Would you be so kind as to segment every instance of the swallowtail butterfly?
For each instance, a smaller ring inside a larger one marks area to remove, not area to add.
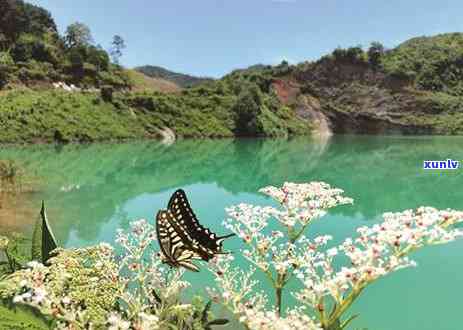
[[[168,210],[160,210],[156,217],[156,231],[162,254],[163,262],[174,268],[183,267],[192,271],[199,272],[199,268],[190,260],[197,259],[202,259],[202,257],[195,252],[195,250],[191,244],[189,237],[185,235],[179,227],[175,225],[175,219],[172,213]]]
[[[190,205],[185,192],[181,188],[172,195],[168,204],[168,209],[173,215],[178,226],[182,228],[185,233],[192,239],[193,247],[201,256],[203,260],[208,261],[216,254],[224,254],[222,244],[225,239],[233,236],[236,234],[231,234],[223,236],[218,236],[209,229],[202,226],[199,222]]]

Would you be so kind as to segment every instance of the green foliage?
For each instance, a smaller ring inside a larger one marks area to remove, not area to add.
[[[455,95],[463,95],[463,34],[459,33],[453,33],[451,34],[444,34],[432,37],[422,37],[412,39],[402,44],[398,47],[388,52],[383,56],[382,63],[386,72],[392,75],[407,78],[413,81],[418,89],[432,91],[440,91]]]
[[[385,50],[383,45],[379,42],[372,42],[369,48],[367,53],[368,55],[368,60],[371,66],[376,69],[377,68],[381,65],[381,59],[384,54]]]
[[[91,34],[90,28],[83,23],[75,22],[67,27],[65,34],[64,39],[68,48],[79,47],[86,47],[93,43],[93,38]]]
[[[141,122],[126,109],[119,110],[111,103],[97,102],[100,97],[96,94],[72,93],[61,91],[40,91],[19,90],[5,93],[0,104],[0,123],[3,128],[0,132],[0,141],[7,142],[44,141],[53,142],[57,132],[68,141],[82,141],[115,140],[144,137],[146,133]]]
[[[86,61],[94,65],[98,71],[108,71],[110,68],[110,60],[109,56],[106,51],[105,52],[102,48],[93,46],[88,46],[87,49],[86,57]]]
[[[0,89],[8,82],[10,75],[10,73],[14,70],[12,70],[14,63],[14,62],[9,52],[0,52]]]
[[[26,239],[22,234],[15,233],[11,233],[8,237],[0,236],[0,257],[1,255],[3,260],[0,264],[0,276],[13,273],[18,270],[22,269],[31,259],[30,252],[30,240]]]
[[[4,303],[0,303],[0,329],[17,330],[21,330],[25,329],[32,330],[48,330],[52,328],[51,322],[44,317],[39,314],[36,310],[30,307],[21,305],[14,305],[7,302],[2,302]]]
[[[255,85],[250,85],[249,87],[241,91],[235,104],[233,110],[236,116],[236,132],[240,135],[247,135],[262,134],[264,128],[259,124],[258,117],[262,114],[263,102],[263,98],[259,88]]]
[[[50,226],[49,225],[45,209],[45,205],[43,201],[40,213],[40,218],[36,222],[33,235],[32,242],[32,246],[31,251],[32,259],[40,262],[46,264],[52,255],[52,251],[56,249],[57,245],[56,240]]]
[[[21,31],[18,27],[19,19],[19,9],[16,1],[10,0],[0,1],[0,11],[2,14],[0,17],[0,27],[1,43],[2,49],[7,49],[10,44],[15,40]]]
[[[110,84],[117,88],[130,88],[130,81],[125,73],[117,66],[111,65],[108,53],[99,46],[92,46],[93,39],[89,28],[83,24],[79,23],[72,24],[67,28],[64,38],[59,35],[51,15],[45,9],[27,4],[19,0],[5,0],[0,3],[0,12],[5,13],[0,20],[0,89],[10,82],[31,85],[43,82],[62,81],[88,87]],[[3,59],[4,54],[8,54],[8,60]]]
[[[350,47],[346,49],[338,47],[333,51],[332,55],[336,61],[352,63],[355,63],[364,62],[365,58],[365,54],[361,46],[359,45],[360,46]]]
[[[4,0],[0,2],[0,11],[2,15],[0,18],[0,42],[0,49],[8,49],[17,39],[22,33],[40,35],[49,32],[56,32],[57,30],[56,26],[49,12],[40,7],[29,4],[21,0]]]
[[[102,86],[101,91],[101,97],[104,102],[113,102],[113,95],[114,91],[112,87],[110,86]]]
[[[14,61],[10,53],[8,52],[0,52],[0,65],[5,66],[12,66],[14,65]]]
[[[33,34],[22,34],[18,39],[15,44],[11,51],[12,56],[15,62],[26,62],[30,60],[35,60],[41,62],[46,62],[54,64],[57,64],[58,60],[57,56],[55,52],[55,48],[52,44],[47,44],[44,39]]]

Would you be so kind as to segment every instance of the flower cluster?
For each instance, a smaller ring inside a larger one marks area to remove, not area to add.
[[[365,288],[374,281],[397,270],[416,265],[409,255],[416,250],[425,246],[447,243],[462,236],[463,232],[454,225],[463,222],[463,212],[450,210],[443,211],[428,207],[396,213],[385,213],[381,223],[358,228],[356,237],[347,239],[339,246],[329,246],[332,236],[320,236],[309,240],[303,233],[314,219],[324,215],[331,207],[352,203],[352,199],[343,196],[343,191],[320,181],[306,184],[285,183],[281,188],[267,187],[260,190],[280,203],[278,207],[241,204],[227,209],[229,217],[223,224],[239,236],[246,245],[242,255],[252,264],[248,269],[234,269],[232,255],[218,255],[209,262],[218,286],[207,290],[212,300],[227,307],[246,328],[256,330],[297,329],[344,329],[351,319],[341,322],[349,308]],[[207,321],[209,305],[181,304],[181,292],[190,284],[182,280],[183,269],[168,270],[153,248],[156,238],[155,227],[143,219],[132,223],[128,232],[118,231],[117,242],[123,251],[116,253],[112,246],[103,243],[94,247],[70,250],[58,249],[47,267],[36,262],[0,281],[0,298],[13,298],[13,302],[31,305],[55,319],[60,329],[165,329],[169,328],[202,329],[212,325],[225,324],[223,320]],[[284,310],[282,291],[293,278],[302,285],[292,294],[302,305],[297,308]],[[268,309],[271,300],[261,289],[261,283],[254,278],[256,270],[262,272],[268,279],[275,294],[275,307]],[[268,229],[271,221],[282,226],[281,231]],[[0,249],[9,243],[0,238]]]
[[[266,310],[268,300],[264,292],[260,292],[256,291],[257,280],[252,279],[255,271],[252,267],[249,271],[236,270],[232,268],[230,262],[234,259],[230,256],[216,257],[212,262],[212,268],[215,274],[219,289],[208,288],[208,292],[213,300],[226,306],[247,329],[265,330],[296,329],[321,330],[311,317],[304,314],[301,309],[296,309],[288,311],[286,317],[281,317],[277,312]]]
[[[154,226],[143,219],[131,223],[130,233],[126,233],[122,230],[118,230],[116,242],[124,249],[118,261],[120,272],[130,274],[130,277],[124,277],[127,287],[136,286],[138,290],[125,290],[121,299],[128,305],[132,307],[129,313],[135,315],[158,300],[162,300],[165,304],[168,300],[177,300],[180,294],[181,290],[185,289],[189,284],[181,279],[183,274],[183,270],[174,271],[169,275],[166,267],[163,266],[160,256],[154,252],[153,246],[157,240]]]
[[[446,243],[462,235],[461,230],[450,228],[454,224],[463,221],[463,212],[447,210],[441,211],[428,207],[422,207],[415,211],[409,210],[398,213],[384,213],[384,221],[371,227],[361,227],[357,229],[359,236],[355,239],[348,238],[339,246],[331,249],[324,253],[311,251],[306,251],[303,257],[302,267],[298,273],[298,277],[303,281],[305,289],[297,294],[297,298],[311,306],[316,306],[326,296],[330,296],[338,305],[343,303],[349,290],[360,291],[364,286],[380,277],[405,267],[416,266],[415,262],[407,257],[410,253],[423,246]],[[344,267],[337,271],[333,268],[333,258],[339,254],[349,258],[350,266]]]
[[[128,329],[153,330],[175,326],[178,322],[189,325],[189,329],[196,329],[193,324],[197,323],[198,308],[190,304],[180,304],[181,293],[189,284],[182,280],[183,270],[168,271],[153,247],[156,236],[155,228],[145,220],[132,222],[129,232],[118,231],[117,239],[122,251],[116,254],[112,246],[105,243],[92,247],[81,249],[59,249],[55,251],[56,256],[50,259],[50,266],[45,266],[36,262],[31,262],[26,269],[14,273],[0,283],[0,298],[13,298],[13,302],[30,305],[37,308],[42,314],[50,316],[57,321],[59,329]]]
[[[105,243],[91,248],[71,250],[57,250],[57,256],[51,259],[48,267],[36,262],[30,262],[27,268],[16,272],[3,281],[0,287],[0,296],[4,298],[13,297],[13,302],[27,304],[37,308],[42,314],[51,316],[58,321],[60,329],[73,326],[79,329],[88,326],[105,323],[106,310],[113,308],[118,293],[122,287],[118,280],[117,268],[113,261],[113,249]]]
[[[329,236],[320,236],[310,240],[303,236],[304,229],[315,219],[324,215],[329,208],[339,205],[353,203],[352,199],[343,196],[343,191],[321,182],[313,182],[306,184],[285,183],[281,188],[267,187],[260,190],[272,197],[280,204],[280,208],[264,207],[242,204],[226,209],[229,216],[224,225],[241,237],[247,246],[243,250],[243,254],[255,268],[267,275],[276,295],[276,311],[265,311],[265,304],[261,304],[258,309],[248,309],[235,302],[242,300],[243,294],[238,290],[231,290],[236,276],[229,262],[219,272],[222,276],[216,276],[218,285],[223,291],[222,301],[236,313],[241,316],[241,320],[251,329],[270,329],[265,320],[270,324],[276,324],[292,315],[317,315],[319,326],[325,330],[340,323],[341,318],[359,295],[369,284],[383,276],[406,267],[415,266],[415,262],[409,258],[409,254],[424,246],[446,243],[462,236],[462,231],[453,226],[463,221],[463,212],[450,210],[441,211],[430,207],[423,207],[398,213],[385,213],[383,222],[369,227],[365,226],[357,229],[358,237],[346,239],[341,245],[329,248],[328,244],[333,238]],[[305,314],[299,311],[288,311],[285,317],[281,312],[282,299],[281,291],[294,276],[301,282],[302,288],[293,294],[307,309]],[[268,232],[267,225],[274,219],[282,225],[286,233],[279,231]],[[335,267],[337,258],[349,261],[344,266]],[[252,270],[244,277],[250,283]],[[247,295],[252,296],[252,288],[248,288]]]
[[[315,182],[300,184],[285,182],[281,188],[271,186],[263,188],[259,191],[277,200],[283,208],[279,211],[275,211],[273,215],[286,227],[291,228],[298,224],[305,226],[314,219],[321,217],[326,214],[326,210],[339,205],[346,204],[353,204],[353,199],[343,196],[344,191],[337,188],[332,188],[329,184],[322,182]]]

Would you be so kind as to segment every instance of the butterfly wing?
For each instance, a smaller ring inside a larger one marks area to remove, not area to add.
[[[171,210],[166,210],[162,216],[169,222],[169,226],[181,237],[183,243],[192,251],[196,252],[200,256],[202,260],[209,261],[214,256],[214,252],[210,250],[202,245],[200,243],[195,236],[189,233],[183,222],[176,217]]]
[[[202,259],[202,257],[192,250],[189,244],[185,242],[185,238],[177,232],[172,224],[169,220],[172,216],[169,211],[162,210],[158,212],[156,219],[156,229],[157,235],[164,261],[172,267],[176,267],[177,268],[181,266],[190,270],[198,272],[199,268],[190,261],[193,259]]]
[[[207,249],[208,254],[213,256],[215,254],[222,253],[222,244],[223,240],[234,235],[235,234],[219,237],[209,229],[201,225],[190,205],[185,192],[181,189],[178,189],[171,197],[168,204],[168,209],[170,210],[180,226],[184,227],[187,232],[198,241],[200,245]]]

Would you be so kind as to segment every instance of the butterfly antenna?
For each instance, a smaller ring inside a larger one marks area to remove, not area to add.
[[[234,233],[232,233],[230,234],[218,237],[217,238],[217,239],[221,239],[221,240],[235,236],[237,235]]]

